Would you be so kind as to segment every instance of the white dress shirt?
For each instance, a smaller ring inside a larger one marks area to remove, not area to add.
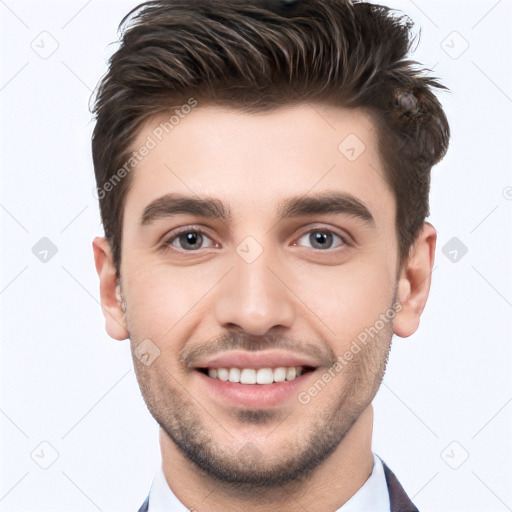
[[[375,453],[373,454],[374,462],[372,474],[360,489],[340,508],[336,512],[390,512],[390,500],[383,467],[380,459]],[[169,487],[165,479],[161,466],[154,477],[149,496],[149,503],[148,512],[190,512],[178,499]]]

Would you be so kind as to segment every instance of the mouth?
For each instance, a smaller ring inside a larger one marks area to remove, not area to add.
[[[287,367],[282,366],[278,367],[250,368],[244,368],[232,367],[228,368],[222,367],[216,368],[212,367],[196,368],[196,370],[210,378],[224,382],[236,383],[244,385],[267,385],[295,380],[303,375],[314,371],[317,367],[305,366],[291,366]]]
[[[322,364],[308,355],[277,350],[271,350],[258,352],[240,351],[235,350],[216,354],[202,360],[197,360],[191,368],[197,377],[196,381],[199,394],[216,403],[220,408],[233,407],[249,407],[253,408],[291,406],[296,399],[299,392],[308,385]]]

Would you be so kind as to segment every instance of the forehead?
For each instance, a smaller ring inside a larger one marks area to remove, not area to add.
[[[309,104],[277,109],[269,112],[250,114],[213,106],[203,107],[199,105],[185,115],[171,117],[173,113],[150,119],[140,131],[132,147],[137,154],[142,154],[132,174],[132,181],[126,199],[126,215],[135,221],[135,215],[141,216],[147,205],[165,194],[174,193],[196,197],[213,197],[223,200],[233,214],[254,216],[258,213],[266,215],[277,214],[277,207],[286,198],[330,192],[342,192],[357,198],[366,205],[376,219],[384,217],[394,219],[395,210],[394,197],[384,178],[384,170],[378,154],[376,129],[370,117],[363,111]]]

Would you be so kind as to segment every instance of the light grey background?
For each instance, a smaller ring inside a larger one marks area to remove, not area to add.
[[[113,49],[118,21],[138,2],[86,0],[46,1],[0,0],[2,60],[0,83],[2,146],[2,188],[0,215],[2,226],[0,297],[2,304],[2,387],[0,423],[2,437],[0,511],[136,511],[146,495],[160,459],[156,424],[144,406],[133,372],[128,343],[112,341],[104,331],[91,246],[92,237],[102,234],[94,188],[90,149],[92,122],[87,103]],[[447,157],[433,171],[430,220],[439,232],[431,294],[418,333],[407,339],[395,338],[386,378],[375,400],[374,449],[395,472],[411,498],[422,511],[512,511],[511,253],[512,213],[511,149],[512,145],[511,0],[429,2],[394,0],[381,2],[408,13],[423,31],[414,57],[432,69],[453,92],[439,94],[450,121],[453,136]],[[57,254],[47,253],[36,244],[45,236],[56,246]],[[462,258],[461,243],[469,250]]]

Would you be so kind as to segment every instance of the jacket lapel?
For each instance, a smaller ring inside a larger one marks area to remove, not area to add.
[[[388,468],[386,464],[382,461],[383,466],[390,499],[390,504],[391,512],[419,512],[415,505],[414,505],[405,492],[394,473]]]
[[[140,508],[138,512],[146,512],[148,511],[149,501],[149,494],[148,496]]]

